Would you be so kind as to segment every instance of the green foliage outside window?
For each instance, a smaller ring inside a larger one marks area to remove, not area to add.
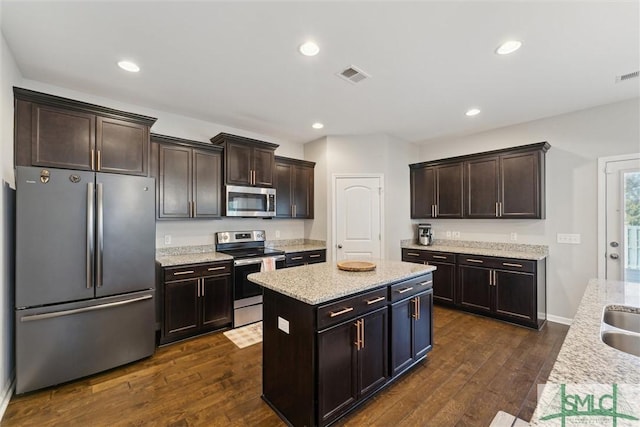
[[[629,173],[625,175],[625,210],[626,224],[632,226],[640,226],[640,173]]]

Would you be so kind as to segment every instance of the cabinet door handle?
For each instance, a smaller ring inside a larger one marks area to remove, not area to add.
[[[432,284],[432,280],[428,281],[422,282],[417,285],[421,286],[425,286],[429,284]]]
[[[410,256],[415,256],[417,257],[421,255],[419,253],[407,252],[407,255]]]
[[[493,270],[489,270],[489,285],[492,286],[493,286]]]
[[[188,274],[193,274],[194,272],[194,270],[188,270],[186,271],[174,272],[173,275],[176,276]]]
[[[498,217],[499,217],[499,202],[496,202],[495,205],[495,216]]]
[[[467,262],[478,263],[483,263],[483,261],[482,260],[472,259],[468,259],[470,258],[466,259]]]
[[[497,286],[497,273],[494,269],[493,271],[493,285],[494,287]]]
[[[402,294],[407,292],[413,289],[413,287],[408,287],[404,288],[397,290],[397,293]]]
[[[297,213],[297,207],[294,203],[293,208],[293,216],[296,217]]]
[[[201,279],[201,289],[202,289],[201,293],[201,297],[205,297],[205,286],[204,279]]]
[[[200,296],[200,279],[198,279],[197,284],[197,298],[201,297]]]
[[[503,266],[513,267],[522,268],[523,266],[522,264],[510,263],[502,262]]]
[[[432,204],[431,207],[431,216],[434,217],[435,217],[435,205]]]
[[[432,255],[432,258],[439,259],[447,259],[447,257],[446,256],[436,255]]]
[[[418,320],[420,319],[420,298],[419,296],[415,298],[415,319]]]
[[[501,202],[499,202],[499,216],[502,217],[503,215],[503,203]]]
[[[386,297],[382,296],[380,296],[370,300],[366,300],[367,305],[375,304],[376,303],[381,301],[386,300]]]
[[[194,201],[190,202],[192,203],[192,217],[196,218],[196,202]]]
[[[208,268],[208,271],[216,271],[223,270],[227,267],[223,266],[218,266],[220,267],[216,267]]]
[[[356,339],[355,343],[357,351],[361,350],[364,346],[363,327],[362,322],[363,324],[363,319],[358,319],[354,325],[356,326]]]
[[[91,149],[91,154],[90,152],[91,159],[90,157],[91,170],[95,170],[95,153],[94,149]]]
[[[339,316],[349,312],[353,311],[354,308],[352,307],[348,307],[336,312],[330,312],[330,316],[331,318]]]
[[[362,319],[360,320],[361,328],[361,349],[365,347],[365,326],[364,319]]]
[[[312,254],[308,256],[311,258],[318,258],[322,255],[318,254]]]
[[[97,170],[100,171],[101,171],[101,150],[97,150]]]
[[[292,257],[291,260],[300,260],[304,258],[301,256],[295,256],[297,257]]]

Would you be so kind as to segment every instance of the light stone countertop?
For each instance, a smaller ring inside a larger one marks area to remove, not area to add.
[[[156,261],[163,267],[211,262],[232,260],[234,257],[215,251],[215,245],[203,245],[199,246],[195,246],[175,247],[156,249]]]
[[[572,324],[568,332],[548,379],[546,383],[557,384],[630,384],[640,385],[640,357],[617,350],[602,342],[600,334],[603,309],[605,305],[612,304],[636,307],[640,312],[640,284],[636,283],[591,279],[586,289]],[[548,425],[551,423],[538,419],[549,412],[538,404],[531,421],[531,425]],[[554,390],[545,389],[540,400],[554,399],[549,394]]]
[[[407,240],[401,242],[401,248],[441,252],[487,256],[509,258],[527,260],[538,260],[545,259],[548,255],[548,250],[547,246],[539,245],[516,244],[493,242],[483,242],[452,240],[443,240],[437,239],[432,246],[419,245],[415,241]]]
[[[372,259],[377,268],[373,271],[361,272],[351,272],[339,270],[334,263],[321,263],[289,268],[270,272],[254,273],[248,276],[249,280],[260,285],[308,304],[315,305],[339,298],[376,288],[401,280],[410,278],[437,269],[433,266],[380,259]]]
[[[282,250],[287,254],[297,252],[310,251],[321,250],[326,249],[326,245],[310,243],[311,244],[302,244],[296,245],[280,246],[276,245],[272,247],[275,249]]]

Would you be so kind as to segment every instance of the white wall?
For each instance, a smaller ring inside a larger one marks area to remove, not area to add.
[[[276,155],[303,159],[303,146],[250,132],[154,109],[125,103],[110,99],[75,91],[30,80],[24,80],[22,84],[25,88],[131,112],[158,118],[151,130],[155,133],[206,142],[221,131],[280,144],[276,151]],[[214,233],[219,231],[255,229],[265,229],[268,240],[276,240],[276,231],[280,232],[280,239],[294,239],[305,238],[305,221],[299,220],[274,219],[270,220],[234,219],[224,219],[217,220],[156,221],[156,247],[163,247],[210,244],[214,244]],[[171,244],[165,245],[165,235],[171,235]]]
[[[518,243],[544,244],[549,246],[547,285],[549,315],[567,318],[573,318],[589,278],[597,277],[597,158],[601,157],[640,152],[640,99],[635,99],[553,117],[464,137],[425,141],[418,162],[544,141],[549,141],[551,148],[546,156],[546,197],[547,211],[545,220],[431,220],[437,238],[444,238],[447,230],[460,231],[462,240],[482,240],[508,242],[511,231],[518,234]],[[579,233],[582,237],[582,245],[556,244],[556,233]]]
[[[2,185],[0,197],[0,237],[0,249],[0,346],[0,419],[4,411],[12,392],[11,387],[14,372],[13,333],[14,267],[15,203],[13,159],[13,86],[21,84],[22,78],[11,52],[2,36],[0,51],[0,154],[0,175],[2,179]]]
[[[409,170],[407,165],[415,159],[418,152],[418,147],[405,141],[380,134],[376,135],[352,136],[330,136],[305,144],[305,159],[316,162],[316,206],[314,223],[306,228],[309,239],[324,233],[327,241],[327,257],[331,259],[333,252],[332,220],[333,212],[332,178],[334,174],[382,174],[384,178],[384,243],[383,254],[385,258],[399,260],[401,257],[400,240],[412,238],[413,233],[409,209]],[[325,209],[318,209],[321,204],[325,205]]]

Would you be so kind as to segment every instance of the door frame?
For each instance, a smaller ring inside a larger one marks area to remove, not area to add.
[[[337,247],[336,249],[337,235],[337,180],[341,178],[378,178],[380,183],[379,191],[380,197],[380,243],[381,259],[386,257],[385,235],[384,228],[385,221],[384,214],[385,210],[384,203],[384,174],[380,173],[334,173],[332,176],[331,218],[332,240],[331,257],[334,263],[337,262]]]
[[[640,159],[640,153],[634,153],[630,154],[604,157],[598,158],[598,200],[597,245],[597,271],[598,279],[605,280],[606,270],[606,250],[602,254],[602,248],[606,248],[606,163],[616,161],[620,161]]]

